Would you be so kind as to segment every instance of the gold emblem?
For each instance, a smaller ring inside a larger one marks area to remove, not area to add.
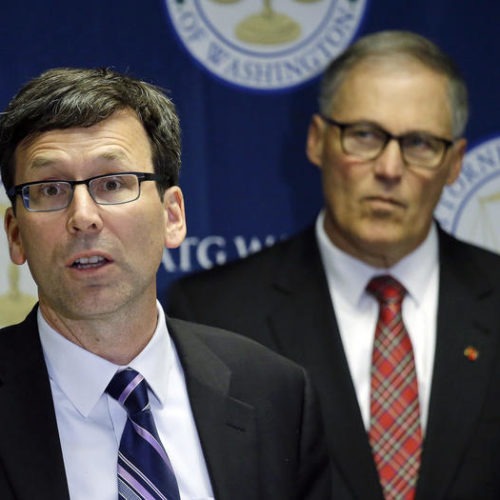
[[[261,11],[245,18],[236,26],[235,31],[236,38],[245,43],[264,45],[273,45],[295,41],[301,37],[301,29],[300,24],[287,15],[276,11],[272,6],[271,0],[263,0],[263,7]],[[212,0],[217,3],[226,4],[238,2],[242,0]],[[301,3],[312,3],[322,0],[295,0]]]

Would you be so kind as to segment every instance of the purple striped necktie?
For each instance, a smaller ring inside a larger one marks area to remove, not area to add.
[[[118,454],[117,472],[118,476],[118,498],[129,500],[180,500],[179,490],[173,469],[167,454],[160,441],[150,408],[147,390],[147,383],[143,376],[134,370],[129,368],[115,374],[105,391],[116,399],[127,412],[127,421],[121,439]]]

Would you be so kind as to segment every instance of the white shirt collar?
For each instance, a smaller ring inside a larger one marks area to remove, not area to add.
[[[88,351],[68,340],[51,327],[38,308],[38,327],[44,355],[50,377],[53,383],[57,384],[64,394],[84,417],[89,416],[113,376],[121,367]],[[158,401],[163,406],[167,398],[169,374],[173,364],[173,345],[167,329],[164,312],[161,306],[157,300],[158,321],[156,329],[151,339],[142,352],[127,365],[141,373],[145,378]]]
[[[432,224],[428,236],[420,246],[389,269],[377,268],[364,263],[341,250],[331,242],[324,229],[324,210],[322,210],[316,221],[316,235],[320,252],[330,289],[333,283],[342,296],[352,304],[359,304],[364,295],[366,286],[372,277],[382,274],[390,274],[401,282],[409,294],[416,302],[420,303],[430,282],[430,278],[438,265],[438,239],[436,225]]]

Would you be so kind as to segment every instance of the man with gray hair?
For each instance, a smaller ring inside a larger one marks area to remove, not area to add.
[[[364,36],[331,63],[323,75],[318,112],[312,116],[307,139],[307,156],[320,170],[325,204],[314,225],[297,235],[245,259],[186,278],[173,285],[166,304],[172,315],[232,329],[257,340],[307,367],[319,392],[330,453],[336,469],[335,498],[368,500],[395,499],[500,499],[500,297],[500,257],[447,235],[432,217],[444,187],[458,178],[466,146],[467,92],[465,83],[452,60],[428,39],[410,32],[387,31]]]

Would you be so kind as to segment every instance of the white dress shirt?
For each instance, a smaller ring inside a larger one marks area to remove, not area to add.
[[[316,234],[340,333],[365,427],[368,431],[370,416],[370,373],[372,349],[379,308],[377,300],[366,291],[367,284],[375,275],[390,274],[401,282],[407,291],[403,304],[403,319],[413,346],[418,383],[422,427],[424,432],[426,426],[431,386],[436,337],[437,308],[439,277],[438,239],[436,227],[433,225],[426,240],[413,252],[389,269],[376,268],[368,265],[342,251],[331,242],[324,229],[324,212],[321,212],[316,222]]]
[[[38,310],[38,325],[45,359],[47,364],[71,500],[114,500],[118,499],[117,484],[117,458],[120,439],[126,420],[126,412],[118,402],[104,392],[110,380],[121,367],[89,352],[69,341],[50,327]],[[141,353],[128,365],[142,374],[150,386],[149,395],[151,408],[160,438],[172,463],[177,479],[182,500],[213,498],[213,493],[187,393],[183,371],[167,329],[164,313],[158,302],[158,324],[153,337]]]

